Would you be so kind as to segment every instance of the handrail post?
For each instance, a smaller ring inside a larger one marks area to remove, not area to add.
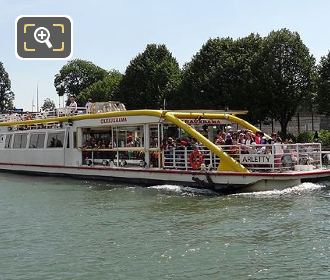
[[[185,170],[188,170],[188,161],[187,158],[188,160],[187,153],[187,147],[185,147],[184,152],[185,167]]]
[[[296,145],[297,159],[297,165],[301,164],[300,163],[299,148],[299,144],[297,143],[298,144],[294,144]]]
[[[94,166],[94,149],[92,149],[92,166]]]
[[[241,145],[239,145],[238,154],[239,159],[238,162],[242,164],[241,161]]]
[[[272,168],[273,173],[275,170],[275,152],[274,145],[272,145],[272,153],[273,157]],[[266,144],[267,146],[270,144]]]
[[[321,148],[321,143],[318,143],[319,158],[320,162],[320,169],[322,169],[323,168],[322,163],[322,148],[321,150],[322,146]]]
[[[160,159],[162,163],[162,166],[158,166],[160,167],[158,168],[162,167],[164,170],[165,166],[165,149],[161,149],[160,155],[162,155],[161,159]]]
[[[210,156],[210,167],[213,168],[213,158],[211,157],[213,157],[212,153],[213,152],[209,150]]]
[[[173,148],[173,167],[176,168],[176,163],[175,165],[176,161],[175,163],[176,156],[175,153],[175,148]]]

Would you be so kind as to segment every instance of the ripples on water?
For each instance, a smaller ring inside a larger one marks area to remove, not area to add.
[[[0,174],[0,279],[171,279],[329,279],[330,225],[330,183],[315,184],[307,183],[286,190],[218,196],[212,192],[185,187],[166,185],[147,188],[59,178],[32,177]]]

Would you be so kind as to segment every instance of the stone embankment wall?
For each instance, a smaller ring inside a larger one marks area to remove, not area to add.
[[[318,131],[322,129],[325,130],[330,130],[330,117],[328,116],[313,114],[315,115],[309,114],[299,114],[292,118],[288,125],[288,133],[295,135],[299,134],[300,132],[309,131]],[[268,134],[273,131],[277,132],[281,130],[281,127],[278,121],[273,120],[273,124],[267,124],[261,123],[261,130]],[[255,125],[260,129],[260,124]]]

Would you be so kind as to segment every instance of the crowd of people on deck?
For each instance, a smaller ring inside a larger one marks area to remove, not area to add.
[[[112,141],[99,138],[91,137],[91,138],[85,141],[82,146],[83,149],[111,149],[115,147],[115,143],[112,143]]]
[[[111,137],[110,136],[106,138],[102,137],[97,137],[93,135],[83,143],[82,148],[85,149],[109,149],[116,148],[117,146],[116,141],[112,141]],[[137,137],[138,138],[134,138],[132,135],[128,135],[126,139],[126,144],[124,140],[119,142],[123,142],[124,143],[119,143],[118,146],[123,147],[140,147],[141,145],[141,139]]]
[[[284,144],[293,144],[292,139],[286,138],[283,142],[279,135],[275,132],[271,134],[271,138],[267,137],[263,132],[259,131],[255,133],[249,130],[239,130],[235,131],[231,130],[218,130],[214,139],[214,144],[219,146],[223,146],[223,149],[231,153],[235,153],[240,148],[242,153],[270,153],[272,149],[269,145],[274,144],[275,147]],[[198,142],[192,137],[183,137],[175,139],[168,137],[163,143],[163,149],[167,150],[175,148],[176,149],[183,149],[187,148],[189,150],[198,149],[202,149],[202,144]]]

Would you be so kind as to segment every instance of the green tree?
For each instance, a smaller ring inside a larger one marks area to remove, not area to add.
[[[269,116],[279,121],[281,126],[281,131],[284,136],[287,132],[287,124],[295,114],[299,106],[306,103],[312,98],[313,88],[313,82],[315,75],[315,60],[307,48],[302,41],[298,33],[290,31],[286,29],[272,32],[264,39],[258,61],[255,65],[256,76],[259,82],[258,84],[259,88],[254,100],[256,107],[263,107],[264,111],[267,111]]]
[[[175,102],[177,107],[186,108],[215,109],[223,109],[226,107],[233,109],[249,109],[252,102],[251,97],[254,90],[253,77],[251,66],[260,49],[261,45],[262,39],[259,35],[252,34],[247,37],[241,39],[235,40],[231,38],[220,38],[210,39],[204,44],[199,52],[193,57],[192,61],[184,66],[183,77],[182,83],[180,89],[180,94]]]
[[[0,62],[0,112],[5,112],[13,108],[14,93],[11,90],[11,82],[9,78],[9,76],[4,67],[2,62]]]
[[[318,67],[317,92],[316,101],[319,111],[328,115],[330,115],[330,51],[326,56],[322,57]]]
[[[43,106],[42,104],[41,108],[43,111],[47,110],[51,111],[55,110],[56,106],[54,101],[49,98],[46,98],[44,101]]]
[[[121,82],[122,78],[122,74],[117,71],[110,71],[108,75],[102,80],[95,83],[91,85],[85,89],[81,91],[81,93],[78,97],[78,102],[81,104],[86,104],[89,99],[91,99],[93,103],[94,102],[104,102],[109,101],[114,99],[118,91],[120,82]]]
[[[81,91],[96,82],[104,79],[107,74],[107,71],[96,65],[91,62],[79,59],[74,60],[70,61],[60,69],[59,73],[55,75],[54,85],[59,96],[68,95],[73,95],[78,97]]]
[[[131,61],[120,84],[119,93],[118,91],[117,99],[125,104],[130,109],[144,108],[159,109],[162,105],[164,99],[168,100],[172,98],[178,85],[180,84],[181,72],[179,66],[176,60],[164,45],[148,44],[144,52],[140,54]]]

